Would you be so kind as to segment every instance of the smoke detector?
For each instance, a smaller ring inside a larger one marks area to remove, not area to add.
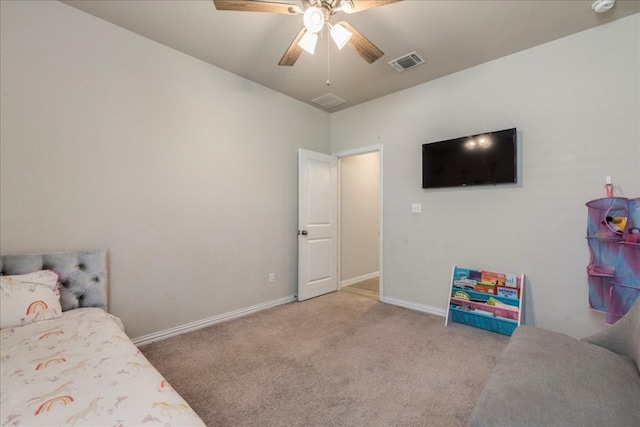
[[[597,13],[602,13],[607,11],[611,9],[615,4],[616,0],[595,0],[591,6],[593,10]]]

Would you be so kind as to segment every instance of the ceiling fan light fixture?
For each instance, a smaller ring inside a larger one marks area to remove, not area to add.
[[[319,8],[315,6],[310,7],[304,12],[303,21],[305,28],[310,32],[315,33],[319,32],[323,28],[325,21],[325,15],[323,11]]]
[[[318,37],[317,33],[311,32],[307,30],[301,39],[298,44],[302,49],[309,53],[313,55],[315,51],[315,48],[317,43]]]
[[[339,5],[338,7],[334,7],[333,9],[335,12],[342,11],[346,12],[347,13],[352,13],[354,8],[354,4],[352,0],[342,0]]]
[[[330,25],[330,34],[335,43],[340,50],[348,43],[352,36],[352,33],[339,23],[335,25]]]

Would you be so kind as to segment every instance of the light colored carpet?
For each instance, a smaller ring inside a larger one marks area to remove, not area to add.
[[[303,302],[291,303],[145,346],[140,349],[209,426],[462,426],[466,424],[474,404],[498,356],[506,345],[508,337],[458,324],[444,327],[444,318],[385,304],[373,299],[345,292],[337,292]]]

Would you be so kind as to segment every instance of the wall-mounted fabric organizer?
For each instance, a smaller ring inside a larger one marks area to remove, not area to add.
[[[607,323],[613,324],[626,313],[640,295],[640,198],[632,199],[617,197],[609,197],[588,202],[587,238],[590,254],[590,260],[587,268],[589,292],[589,303],[591,308],[607,313]]]

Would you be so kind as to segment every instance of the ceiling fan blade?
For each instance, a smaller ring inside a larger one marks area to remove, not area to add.
[[[348,13],[354,13],[373,8],[401,1],[403,0],[353,0],[354,7],[350,10],[344,10]]]
[[[297,60],[300,56],[303,50],[298,44],[306,32],[306,28],[303,28],[298,34],[289,47],[280,60],[278,64],[280,66],[293,66]]]
[[[217,10],[241,11],[258,12],[263,12],[283,14],[298,14],[303,12],[298,5],[281,3],[246,0],[212,0]]]
[[[352,33],[352,36],[348,42],[348,46],[358,53],[361,57],[362,56],[370,65],[385,54],[375,45],[352,26],[344,21],[338,23],[343,26]]]

